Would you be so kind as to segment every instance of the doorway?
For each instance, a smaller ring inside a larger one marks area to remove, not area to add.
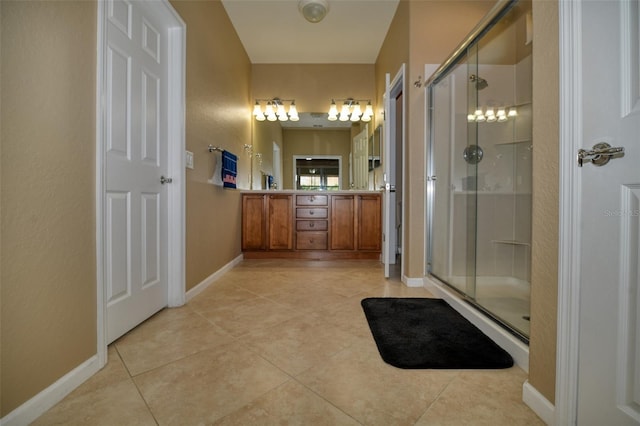
[[[392,81],[388,73],[386,79],[385,104],[384,168],[383,179],[384,183],[383,214],[383,260],[385,271],[385,277],[390,277],[392,273],[403,278],[403,264],[402,260],[403,246],[403,233],[402,226],[404,214],[403,208],[405,199],[403,195],[404,181],[405,124],[404,85],[405,66],[404,63]]]

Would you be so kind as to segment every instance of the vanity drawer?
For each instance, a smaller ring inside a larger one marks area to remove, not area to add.
[[[296,249],[301,250],[327,250],[328,246],[327,232],[296,232]]]
[[[296,231],[326,231],[328,228],[328,222],[325,220],[296,220]]]
[[[328,195],[296,195],[296,205],[301,206],[328,206]]]
[[[325,219],[329,216],[326,208],[296,208],[296,218],[303,218],[314,219],[316,218]]]

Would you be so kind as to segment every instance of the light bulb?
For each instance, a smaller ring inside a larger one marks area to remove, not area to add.
[[[334,100],[332,100],[331,103],[328,114],[331,116],[333,115],[336,116],[338,115],[337,107]]]
[[[351,116],[350,118],[352,122],[356,122],[360,120],[360,116],[362,115],[361,109],[359,103],[356,103],[352,111]]]
[[[295,102],[292,102],[289,109],[289,117],[291,121],[298,121],[299,119],[299,117],[296,106],[295,107]]]
[[[477,117],[473,114],[468,114],[467,118],[468,122],[473,122],[475,121],[475,117]]]
[[[269,100],[266,105],[264,114],[268,117],[275,114],[275,112],[272,104]]]
[[[508,117],[516,117],[517,115],[517,109],[514,107],[510,107],[508,111]]]
[[[348,117],[350,110],[350,105],[346,102],[344,103],[343,103],[340,114],[343,115],[347,115]]]
[[[365,108],[364,115],[368,116],[369,118],[373,116],[373,111],[372,106],[370,101],[369,101]]]
[[[253,111],[253,115],[257,117],[260,115],[262,115],[262,113],[260,105],[258,101],[256,101]]]

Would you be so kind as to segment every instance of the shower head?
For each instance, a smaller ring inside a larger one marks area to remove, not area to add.
[[[479,76],[473,74],[469,76],[469,81],[475,84],[477,90],[482,90],[488,87],[488,82],[484,79]]]

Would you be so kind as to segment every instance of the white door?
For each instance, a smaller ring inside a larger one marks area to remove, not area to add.
[[[368,140],[367,138],[368,128],[366,125],[364,130],[354,137],[353,142],[353,159],[352,163],[353,173],[353,179],[354,189],[359,190],[364,190],[368,189],[368,161],[367,150]]]
[[[106,31],[105,120],[105,172],[104,229],[105,235],[104,260],[107,312],[107,343],[112,342],[168,304],[168,253],[167,248],[168,214],[167,187],[170,183],[161,184],[162,177],[168,177],[168,106],[168,24],[158,11],[162,6],[158,3],[144,2],[109,1],[107,7]]]
[[[568,65],[576,70],[565,78],[565,83],[577,82],[575,102],[566,109],[570,118],[574,108],[577,123],[574,141],[565,141],[587,150],[602,142],[625,149],[624,156],[613,157],[606,165],[599,166],[587,161],[580,169],[575,158],[571,160],[565,156],[562,167],[571,167],[569,175],[574,176],[575,200],[574,215],[564,222],[565,229],[573,229],[574,253],[574,300],[579,304],[577,330],[576,414],[578,425],[640,425],[640,294],[639,289],[640,235],[640,43],[638,1],[590,1],[567,5],[577,24],[574,29],[576,60]],[[572,338],[570,331],[560,328],[560,337]],[[561,304],[560,309],[565,310],[570,307]],[[565,389],[559,388],[561,397]]]

